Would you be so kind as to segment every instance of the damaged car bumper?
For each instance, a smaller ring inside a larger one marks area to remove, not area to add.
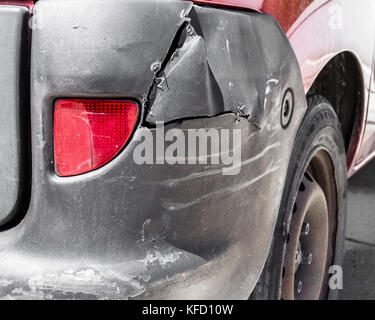
[[[123,1],[111,0],[40,0],[34,8],[31,50],[31,194],[29,207],[21,223],[0,233],[0,298],[77,298],[122,299],[130,298],[169,299],[247,299],[254,288],[262,271],[271,244],[290,156],[298,127],[306,108],[306,101],[298,63],[285,35],[273,18],[259,13],[229,10],[195,5],[188,1],[134,0]],[[74,177],[58,177],[54,169],[53,106],[57,98],[125,98],[135,99],[141,106],[141,118],[131,140],[123,151],[108,164],[94,171]],[[156,142],[157,123],[164,123],[168,129],[224,128],[241,130],[241,171],[234,175],[222,175],[223,165],[138,165],[134,163],[133,153],[145,131],[151,132]],[[286,125],[282,120],[282,108],[285,95],[292,92],[293,117]]]

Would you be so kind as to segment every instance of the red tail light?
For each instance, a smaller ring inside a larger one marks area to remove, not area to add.
[[[54,135],[55,167],[56,171],[59,176],[72,176],[88,172],[96,169],[107,163],[119,153],[129,139],[134,130],[139,114],[139,105],[131,101],[117,100],[90,100],[70,99],[68,100],[57,100],[55,104],[54,115]]]

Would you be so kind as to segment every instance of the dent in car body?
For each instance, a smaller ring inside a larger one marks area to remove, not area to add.
[[[30,208],[23,221],[16,227],[0,234],[0,296],[13,298],[36,294],[48,298],[89,296],[95,298],[203,298],[246,299],[260,276],[271,243],[290,155],[297,130],[306,108],[306,101],[297,60],[279,26],[269,17],[254,13],[238,13],[198,7],[185,1],[138,0],[120,1],[112,0],[80,1],[40,0],[33,11],[46,27],[34,30],[32,42],[31,107],[32,125],[32,192]],[[127,148],[109,164],[95,171],[80,176],[64,178],[55,175],[53,162],[53,104],[55,99],[64,97],[98,98],[129,97],[144,101],[143,118]],[[145,130],[150,130],[155,138],[155,130],[148,122],[150,109],[159,119],[170,121],[168,128],[214,128],[241,129],[242,165],[241,175],[222,176],[222,166],[180,165],[176,166],[136,165],[133,160],[133,152],[139,138]],[[188,93],[197,90],[194,81],[201,78],[204,89],[217,82],[216,90],[198,91],[204,102],[198,109],[185,110],[187,96],[174,83],[180,75],[171,70],[181,60],[181,72],[193,71],[181,85]],[[153,99],[151,93],[155,88],[155,76],[149,67],[156,61],[162,61],[171,89],[163,88],[165,96],[173,105],[162,103],[162,92]],[[292,121],[286,130],[280,125],[280,109],[284,92],[290,88],[294,91],[296,106]],[[260,52],[248,61],[245,52],[235,63],[231,58],[231,49],[241,50],[235,40],[225,39],[238,30],[243,42],[251,41]],[[240,79],[234,74],[227,75],[219,71],[219,59],[225,52],[230,55],[222,61],[224,70],[230,70],[230,63],[243,64],[243,69],[253,72],[251,78]],[[231,103],[237,101],[247,103],[249,120],[234,114]],[[226,113],[208,102],[218,91],[229,106]],[[197,13],[191,24],[197,34],[183,36],[180,31],[186,27],[187,14]],[[194,65],[199,62],[212,70],[204,80]],[[175,38],[181,39],[181,51],[171,60]],[[235,26],[225,23],[237,15],[241,23]],[[227,44],[229,51],[220,47],[216,55],[211,46]],[[210,27],[213,17],[220,17],[221,24]],[[270,48],[263,31],[275,44]],[[231,80],[236,88],[230,90],[225,87]],[[243,82],[251,85],[248,92],[242,86]],[[284,77],[275,80],[280,71]],[[281,62],[278,67],[270,59]],[[246,96],[255,93],[258,99]],[[274,51],[261,52],[264,47]]]
[[[299,0],[291,1],[269,0],[197,0],[193,2],[204,4],[213,5],[220,5],[230,7],[234,7],[254,10],[272,15],[278,22],[281,26],[286,33],[289,29],[305,10],[313,3],[315,8],[316,8],[330,1],[328,0]]]
[[[187,22],[176,46],[170,60],[165,62],[165,68],[161,70],[152,91],[150,101],[151,109],[146,119],[150,123],[161,121],[167,122],[180,119],[201,116],[211,116],[230,112],[246,118],[258,127],[262,127],[267,98],[266,93],[270,91],[277,91],[281,96],[287,89],[288,82],[292,78],[295,84],[299,71],[294,63],[296,58],[290,54],[290,47],[284,34],[274,19],[269,16],[245,12],[234,12],[194,6],[189,13],[185,14]],[[157,83],[161,76],[164,81]],[[265,63],[257,63],[261,59]]]
[[[371,0],[356,1],[348,0],[299,0],[291,1],[269,0],[197,0],[193,2],[208,5],[214,5],[232,8],[240,8],[250,10],[254,10],[272,15],[283,28],[297,57],[301,70],[306,94],[324,67],[334,58],[342,52],[348,52],[356,59],[363,80],[359,84],[363,98],[359,106],[353,104],[352,108],[356,110],[357,117],[353,130],[349,149],[347,153],[348,167],[348,175],[351,176],[372,159],[375,155],[374,149],[375,133],[374,116],[375,100],[372,88],[374,87],[374,50],[375,30],[374,26],[375,16],[375,3]]]

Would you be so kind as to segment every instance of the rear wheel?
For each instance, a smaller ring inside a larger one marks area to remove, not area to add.
[[[255,299],[270,299],[303,300],[335,298],[338,292],[329,289],[329,268],[333,265],[342,265],[342,260],[345,230],[347,175],[345,149],[339,122],[335,113],[328,101],[319,96],[308,97],[308,109],[300,128],[295,143],[290,162],[272,246],[260,280],[251,297]]]

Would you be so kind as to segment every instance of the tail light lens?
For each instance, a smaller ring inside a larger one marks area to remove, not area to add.
[[[55,104],[54,115],[54,135],[55,167],[56,173],[60,176],[70,176],[82,174],[97,169],[112,160],[121,150],[129,139],[135,128],[139,114],[139,107],[137,103],[125,100],[90,100],[71,99],[67,100],[57,100]]]

